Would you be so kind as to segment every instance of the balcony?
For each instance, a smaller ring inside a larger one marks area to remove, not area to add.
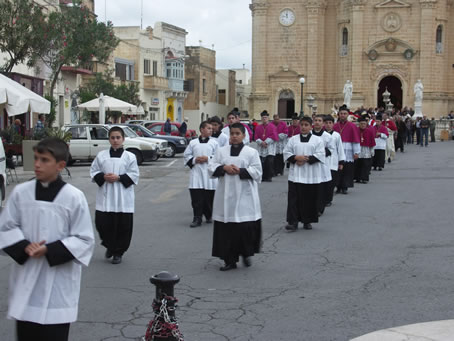
[[[167,78],[155,76],[148,75],[144,75],[144,80],[143,85],[144,89],[153,90],[165,90],[169,89],[169,82]]]

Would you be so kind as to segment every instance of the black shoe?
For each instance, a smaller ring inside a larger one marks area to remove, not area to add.
[[[345,195],[348,194],[348,190],[347,189],[343,189],[342,188],[341,193]]]
[[[253,264],[252,263],[251,257],[243,257],[243,264],[245,267],[249,267]]]
[[[329,207],[332,206],[332,202],[328,202],[330,203],[325,204],[325,207]]]
[[[110,259],[113,255],[113,253],[109,250],[107,249],[105,253],[105,257],[106,259]]]
[[[220,271],[226,271],[234,269],[238,268],[237,267],[236,263],[232,263],[234,264],[225,264],[222,268],[221,266]]]
[[[290,223],[286,225],[285,228],[287,231],[292,232],[297,231],[298,227],[298,223]]]
[[[306,223],[305,225],[304,223],[303,229],[308,230],[312,230],[313,229],[311,224],[310,223]]]
[[[320,217],[324,214],[322,212],[318,212],[318,217]]]
[[[111,262],[113,264],[120,264],[122,261],[122,256],[118,255],[113,255],[113,258]]]
[[[376,171],[377,169],[377,167],[375,167],[372,169]]]
[[[192,228],[198,227],[202,225],[202,221],[201,217],[194,217],[193,221],[190,225],[191,229]]]
[[[339,188],[338,188],[335,193],[337,194],[341,193],[341,189]]]
[[[391,158],[388,158],[388,163],[391,163]]]
[[[211,224],[213,222],[211,218],[207,218],[206,221],[206,223]]]
[[[365,180],[362,180],[361,182],[362,184],[366,184],[369,182]]]
[[[380,168],[377,170],[381,171],[384,169]]]

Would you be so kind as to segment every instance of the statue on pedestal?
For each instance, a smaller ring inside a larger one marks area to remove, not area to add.
[[[347,80],[346,85],[345,83],[343,91],[344,97],[344,103],[349,109],[350,107],[351,101],[353,93],[353,85],[351,81],[349,80]]]
[[[422,80],[418,80],[414,86],[415,104],[415,113],[412,119],[416,119],[416,117],[421,117],[423,116],[422,109],[423,93],[424,87],[421,81]]]

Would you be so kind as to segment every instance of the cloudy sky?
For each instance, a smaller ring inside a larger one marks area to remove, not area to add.
[[[187,46],[198,45],[201,39],[203,47],[212,48],[213,43],[217,56],[217,69],[232,68],[242,68],[244,63],[250,70],[251,60],[251,13],[248,7],[251,0],[143,0],[143,28],[154,26],[155,22],[162,21],[188,30],[187,41]],[[95,0],[95,10],[99,21],[110,20],[116,26],[140,26],[141,14],[141,0]]]

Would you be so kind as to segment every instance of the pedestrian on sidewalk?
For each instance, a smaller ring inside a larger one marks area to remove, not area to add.
[[[421,142],[421,117],[417,117],[416,124],[415,122],[416,138],[417,142],[416,143],[418,146]]]
[[[343,167],[345,160],[345,155],[340,134],[333,130],[334,122],[334,118],[330,115],[324,116],[324,127],[327,132],[332,135],[334,145],[335,147],[335,151],[328,160],[330,167],[332,180],[329,182],[327,195],[326,200],[325,207],[328,207],[332,205],[333,198],[334,194],[334,190],[337,184],[339,176],[339,171],[341,171]]]
[[[166,135],[171,135],[172,127],[170,120],[170,118],[167,118],[166,123],[165,121],[163,130]]]
[[[214,222],[212,256],[221,258],[225,264],[219,270],[224,271],[235,269],[241,255],[243,259],[243,264],[247,267],[251,266],[251,256],[260,251],[261,241],[261,222],[262,218],[258,187],[262,177],[262,166],[257,150],[243,144],[247,129],[240,123],[235,123],[230,126],[230,144],[218,149],[212,163],[209,164],[209,174],[220,179],[215,194],[213,209],[213,218]]]
[[[375,120],[377,124],[374,126],[375,130],[375,142],[374,155],[372,165],[375,171],[376,170],[382,171],[385,165],[386,155],[387,140],[389,136],[388,130],[383,123],[382,115],[377,115]]]
[[[94,237],[89,208],[84,194],[73,186],[64,182],[59,174],[65,168],[69,155],[68,145],[63,141],[52,137],[40,141],[34,149],[36,179],[15,186],[0,217],[0,248],[16,262],[11,269],[10,278],[8,318],[16,320],[17,341],[39,340],[54,341],[68,341],[70,323],[77,321],[82,266],[88,266],[94,247]]]
[[[200,135],[198,139],[193,139],[184,152],[184,164],[191,169],[190,174],[189,189],[191,198],[191,202],[193,210],[193,220],[190,226],[192,228],[201,226],[204,215],[207,223],[211,223],[214,196],[218,180],[211,177],[208,173],[208,164],[213,158],[218,147],[218,143],[215,138],[211,138],[212,130],[212,125],[207,121],[200,123]]]
[[[428,147],[429,131],[430,126],[430,122],[425,115],[424,115],[421,121],[420,122],[420,146],[422,147],[424,143],[426,147]]]
[[[123,145],[125,138],[123,129],[119,127],[112,127],[109,131],[109,141],[111,145],[110,149],[99,152],[92,164],[90,170],[90,177],[98,186],[96,201],[95,224],[101,240],[101,244],[106,248],[105,256],[106,260],[112,258],[112,264],[117,264],[121,263],[123,254],[128,250],[132,238],[133,228],[133,217],[135,200],[134,185],[137,185],[139,180],[139,170],[136,157],[133,153],[124,150]]]
[[[435,134],[436,126],[436,122],[434,117],[432,117],[430,121],[430,132],[431,142],[436,142]]]
[[[285,227],[287,231],[292,232],[297,231],[299,222],[304,223],[303,228],[307,230],[312,230],[312,223],[317,223],[319,219],[319,205],[320,183],[324,181],[324,172],[323,165],[325,162],[325,146],[323,140],[318,136],[311,134],[312,126],[312,119],[307,116],[301,117],[301,134],[293,137],[289,140],[284,150],[284,159],[291,164],[289,172],[288,181],[287,226]]]
[[[395,147],[396,151],[400,149],[403,154],[404,150],[404,147],[407,135],[407,126],[403,119],[401,115],[397,116],[397,123],[396,121],[397,129],[397,137],[395,143]]]

